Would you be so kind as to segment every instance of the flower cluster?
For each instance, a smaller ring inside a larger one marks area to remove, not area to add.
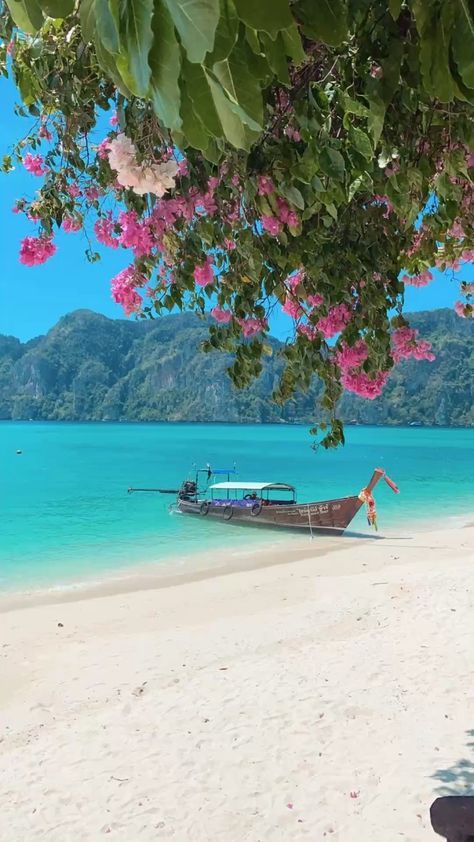
[[[47,169],[44,165],[44,159],[40,154],[34,155],[31,153],[27,153],[23,159],[23,164],[26,170],[30,173],[36,176],[40,176],[44,175],[47,171]]]
[[[198,286],[205,287],[213,283],[214,279],[214,273],[212,259],[209,255],[202,264],[196,266],[193,273],[194,280]]]
[[[57,252],[56,246],[52,242],[52,238],[43,235],[38,237],[26,236],[21,243],[19,259],[21,263],[30,267],[43,264]]]
[[[323,335],[327,339],[331,338],[344,329],[350,321],[352,314],[350,307],[345,302],[330,308],[327,315],[319,319],[316,324],[317,328]]]
[[[402,276],[401,281],[406,285],[417,287],[422,287],[428,285],[433,279],[433,275],[431,271],[427,270],[423,272],[413,276],[406,274]]]
[[[426,340],[418,340],[418,331],[412,328],[406,327],[396,329],[392,335],[392,356],[396,363],[403,359],[413,358],[419,360],[435,361],[435,355],[433,354],[431,344]]]
[[[146,285],[146,278],[138,273],[134,266],[130,266],[120,272],[113,278],[111,283],[112,297],[114,301],[122,306],[127,316],[140,311],[143,302],[141,296],[136,292],[136,287],[141,287]]]
[[[160,198],[166,191],[174,187],[176,176],[178,172],[178,163],[172,159],[165,162],[138,163],[137,156],[137,149],[131,140],[124,133],[119,133],[115,139],[109,141],[108,158],[111,168],[116,171],[118,184],[123,187],[131,189],[138,195],[153,194]]]

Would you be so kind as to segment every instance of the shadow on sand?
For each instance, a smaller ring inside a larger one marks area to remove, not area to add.
[[[467,796],[474,795],[474,759],[466,757],[459,760],[449,768],[437,770],[431,777],[442,784],[436,788],[436,792],[441,796]],[[470,730],[465,733],[469,740],[466,747],[469,749],[471,754],[474,752],[474,730]]]

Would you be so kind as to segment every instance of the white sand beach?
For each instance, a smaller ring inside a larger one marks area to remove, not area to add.
[[[268,565],[268,553],[255,568],[157,588],[130,581],[117,593],[48,595],[43,604],[2,603],[1,632],[0,841],[5,842],[65,842],[93,840],[204,842],[337,842],[435,842],[427,810],[437,794],[474,792],[474,525],[462,528],[366,540],[343,541],[321,556],[316,541],[294,554],[287,547],[287,563]]]

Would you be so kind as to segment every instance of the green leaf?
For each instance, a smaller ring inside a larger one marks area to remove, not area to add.
[[[248,26],[254,29],[265,32],[273,38],[275,38],[280,30],[286,29],[294,23],[288,0],[235,0],[238,17]]]
[[[48,16],[54,18],[65,18],[73,12],[75,3],[74,0],[39,0],[39,3],[44,13]]]
[[[99,64],[108,75],[120,92],[128,99],[132,98],[133,94],[126,85],[121,76],[117,67],[116,56],[111,55],[103,46],[99,39],[96,39],[95,46],[97,57]]]
[[[145,97],[149,90],[151,72],[148,58],[153,40],[153,33],[151,25],[153,10],[153,0],[128,0],[120,5],[120,34],[121,48],[117,63],[117,67],[126,84],[136,96]]]
[[[182,120],[182,131],[189,144],[196,149],[203,150],[208,146],[209,140],[209,135],[195,111],[187,90],[186,85],[182,83],[181,90],[181,107],[180,111]]]
[[[257,31],[250,27],[245,27],[245,36],[248,43],[253,53],[260,55],[261,53],[261,45],[259,40]]]
[[[368,97],[370,105],[368,121],[368,127],[372,135],[375,147],[376,147],[380,139],[384,124],[386,108],[384,101],[377,95],[372,95]]]
[[[369,110],[361,101],[353,99],[344,92],[340,90],[338,97],[344,111],[348,114],[353,114],[359,117],[367,117],[369,113]]]
[[[118,22],[112,14],[108,0],[82,0],[80,7],[80,18],[82,33],[84,40],[90,42],[95,41],[95,43],[100,42],[108,53],[117,54],[120,49],[120,40],[119,35]]]
[[[242,149],[249,150],[251,145],[258,137],[258,133],[252,131],[246,127],[240,118],[236,115],[231,103],[227,97],[220,84],[208,73],[206,73],[214,105],[226,138],[234,147]]]
[[[213,65],[213,74],[220,83],[230,101],[234,106],[233,111],[254,131],[261,132],[263,121],[263,104],[261,92],[258,82],[250,71],[247,56],[248,46],[243,38],[236,46],[228,58]]]
[[[291,26],[286,29],[281,31],[281,35],[286,53],[293,61],[296,64],[300,64],[306,61],[307,57],[304,50],[300,34],[298,28],[294,22]]]
[[[219,21],[215,35],[214,47],[211,53],[206,57],[206,65],[211,66],[217,62],[222,61],[228,57],[236,42],[238,34],[239,21],[233,0],[220,0],[221,6]]]
[[[260,38],[264,53],[269,65],[279,82],[289,87],[290,81],[288,69],[288,64],[286,56],[286,51],[281,33],[278,33],[277,37],[274,41],[270,36],[261,31]]]
[[[474,89],[474,22],[466,2],[460,1],[461,11],[456,20],[454,32],[452,40],[452,51],[454,60],[457,66],[458,71],[465,85],[469,88]]]
[[[345,169],[345,162],[343,157],[339,151],[328,146],[320,152],[320,167],[323,172],[330,177],[341,181],[344,179]]]
[[[292,185],[278,184],[278,192],[280,193],[294,205],[299,209],[304,210],[305,206],[304,199],[299,189]]]
[[[431,76],[433,88],[437,98],[444,102],[452,101],[454,97],[454,89],[452,77],[449,66],[449,58],[450,44],[455,21],[454,14],[454,9],[452,4],[445,2],[441,9],[436,28],[433,49],[433,58],[431,70]]]
[[[373,156],[373,149],[372,144],[368,135],[360,129],[351,126],[349,130],[349,137],[350,141],[358,152],[367,160],[371,160]]]
[[[216,137],[221,137],[223,132],[222,126],[215,107],[207,76],[203,66],[196,64],[192,64],[183,57],[183,78],[194,110],[206,131],[210,135]]]
[[[150,93],[155,112],[166,127],[172,130],[177,130],[181,128],[182,122],[180,114],[180,90],[178,82],[181,68],[181,53],[173,23],[168,11],[162,0],[155,0],[154,12],[152,26],[154,38],[149,57],[151,73]]]
[[[30,34],[35,34],[41,27],[43,23],[43,15],[40,7],[36,0],[6,0],[9,9],[14,22],[20,29]]]
[[[181,40],[190,62],[197,63],[203,63],[207,52],[213,52],[215,37],[220,15],[219,0],[164,0]]]
[[[388,0],[388,4],[390,13],[392,17],[395,21],[398,20],[399,15],[401,10],[402,0]]]
[[[304,31],[311,39],[323,42],[331,46],[339,46],[348,36],[348,24],[346,3],[342,0],[298,0],[293,6],[294,14],[303,24]]]

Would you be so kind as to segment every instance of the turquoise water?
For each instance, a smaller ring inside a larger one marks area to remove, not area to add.
[[[474,430],[411,429],[348,427],[346,446],[336,451],[313,453],[307,427],[278,425],[120,424],[0,423],[0,427],[1,474],[0,479],[0,588],[20,588],[33,585],[59,585],[128,568],[139,563],[186,557],[197,551],[225,547],[240,547],[268,539],[268,533],[169,514],[167,507],[173,498],[148,494],[126,494],[129,486],[177,487],[196,461],[225,467],[236,461],[240,479],[284,481],[297,485],[300,501],[357,493],[368,480],[374,467],[383,466],[402,490],[396,497],[383,482],[376,493],[381,531],[412,522],[435,520],[440,527],[454,516],[469,515],[474,509]],[[366,531],[367,526],[362,512],[353,523],[354,530]]]

